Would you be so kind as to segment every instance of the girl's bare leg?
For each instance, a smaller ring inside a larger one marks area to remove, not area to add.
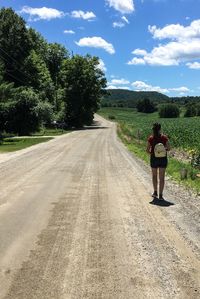
[[[158,180],[157,179],[157,168],[151,168],[152,170],[152,180],[153,184],[154,192],[157,191]]]
[[[165,170],[167,169],[163,168],[159,168],[159,194],[162,195],[163,193],[164,186],[165,182]]]

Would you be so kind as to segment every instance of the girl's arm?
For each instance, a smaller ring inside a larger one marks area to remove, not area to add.
[[[147,144],[146,151],[149,155],[150,154],[151,146],[151,145],[148,140]]]
[[[168,140],[166,143],[166,150],[169,151],[170,151],[170,145]]]

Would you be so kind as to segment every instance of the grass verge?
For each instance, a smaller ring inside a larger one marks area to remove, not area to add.
[[[43,128],[45,129],[42,129],[38,132],[32,134],[32,136],[56,136],[65,134],[71,132],[71,130],[60,129],[56,129],[52,128],[53,129],[47,128]]]
[[[45,137],[47,138],[6,138],[4,139],[2,144],[0,144],[0,152],[2,153],[7,152],[11,152],[20,150],[31,146],[36,144],[48,141],[52,139],[54,139],[50,137]]]

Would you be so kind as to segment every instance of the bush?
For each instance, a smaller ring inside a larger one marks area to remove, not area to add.
[[[38,130],[40,124],[40,120],[38,115],[35,110],[35,109],[39,102],[39,98],[37,94],[30,88],[24,89],[26,88],[20,88],[16,93],[12,102],[10,102],[7,108],[7,118],[6,116],[7,121],[5,127],[6,132],[16,133],[20,135],[28,135]]]
[[[184,116],[185,117],[191,117],[196,116],[197,112],[196,106],[194,105],[188,105],[186,108],[186,110]]]
[[[40,101],[34,109],[39,119],[40,123],[42,123],[46,125],[47,126],[49,126],[53,120],[54,116],[53,111],[53,106],[48,102],[42,102]]]
[[[138,112],[148,113],[152,113],[156,111],[156,107],[155,107],[154,103],[147,98],[144,99],[139,101],[138,102],[136,106]]]
[[[196,115],[199,116],[200,116],[200,104],[197,104],[196,107]]]
[[[108,118],[111,120],[113,120],[117,118],[113,115],[108,115]]]
[[[180,113],[179,107],[175,104],[162,104],[164,105],[160,105],[159,110],[159,116],[162,118],[175,118],[179,117]]]

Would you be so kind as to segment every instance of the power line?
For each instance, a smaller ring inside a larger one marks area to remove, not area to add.
[[[0,47],[1,52],[2,51],[15,62],[20,66],[21,66],[19,62],[18,62],[13,58],[4,50]],[[19,72],[28,79],[30,80],[31,79],[32,81],[32,77],[27,74],[26,74],[22,71],[19,69],[16,70]],[[7,61],[9,63],[10,62],[7,58],[3,57],[0,53],[0,57]]]

